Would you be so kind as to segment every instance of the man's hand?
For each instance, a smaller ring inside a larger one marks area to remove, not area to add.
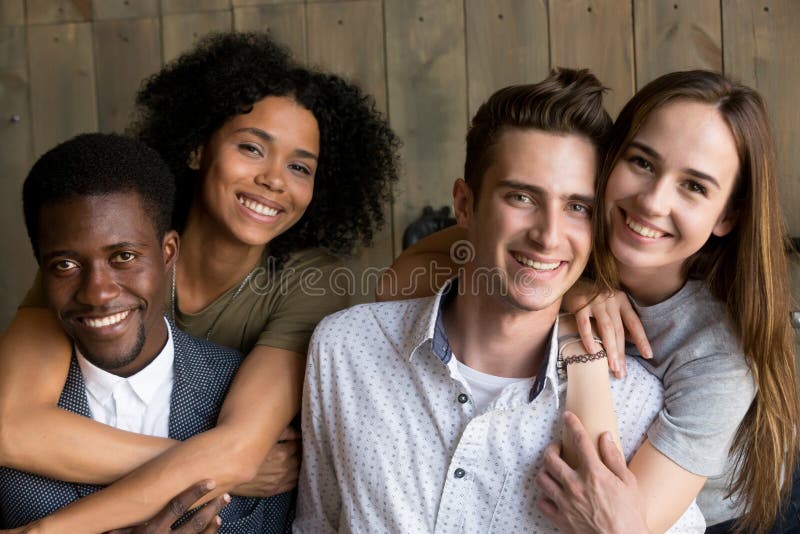
[[[259,468],[257,475],[250,482],[238,486],[232,491],[235,495],[253,497],[268,497],[289,491],[296,486],[299,475],[300,458],[299,453],[301,434],[291,426],[284,430],[276,444],[270,450]]]
[[[564,532],[572,533],[625,534],[649,532],[646,521],[644,502],[638,490],[636,478],[626,465],[623,457],[607,432],[602,435],[600,441],[601,459],[578,418],[570,412],[565,412],[564,419],[566,430],[565,439],[573,439],[578,453],[579,466],[575,471],[560,458],[560,447],[552,443],[545,452],[544,467],[537,477],[537,481],[545,496],[537,503],[540,510]]]
[[[190,487],[175,497],[152,519],[141,525],[112,531],[107,534],[162,534],[167,533],[190,534],[217,534],[222,519],[217,515],[230,500],[230,495],[224,494],[210,501],[202,508],[196,511],[187,522],[173,531],[170,527],[190,509],[192,505],[215,487],[215,483],[209,480],[198,483]]]

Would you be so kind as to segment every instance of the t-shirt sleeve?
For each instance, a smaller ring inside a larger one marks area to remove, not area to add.
[[[335,284],[337,273],[344,269],[338,261],[330,259],[287,266],[281,275],[281,288],[279,301],[257,340],[255,345],[270,346],[305,354],[312,334],[318,323],[326,316],[347,307],[348,303],[348,295],[345,287],[340,287]]]
[[[686,470],[701,476],[717,476],[726,469],[730,447],[739,425],[749,408],[756,392],[755,383],[743,356],[735,353],[715,353],[703,357],[685,358],[685,362],[670,369],[664,376],[664,406],[649,429],[648,438],[654,447]]]
[[[19,308],[30,307],[42,308],[47,307],[46,301],[42,287],[41,271],[38,269],[36,275],[31,287],[29,289],[19,307]]]

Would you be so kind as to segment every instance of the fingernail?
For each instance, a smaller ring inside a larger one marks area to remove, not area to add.
[[[231,497],[229,494],[225,493],[223,496],[223,500],[228,503],[231,501]]]
[[[602,436],[602,439],[609,443],[613,442],[613,440],[610,433],[608,432],[604,432]]]
[[[646,359],[651,359],[653,356],[652,350],[649,348],[644,352],[646,353],[645,355]]]
[[[215,515],[215,521],[218,527],[219,526],[223,523],[222,522],[221,517],[217,515],[216,517]]]
[[[206,490],[210,490],[214,488],[216,485],[215,481],[211,480],[208,481],[207,481],[203,484],[203,488]]]

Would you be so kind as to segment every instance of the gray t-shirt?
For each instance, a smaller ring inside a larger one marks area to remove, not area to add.
[[[703,281],[689,280],[675,296],[653,306],[645,307],[632,303],[638,313],[652,347],[654,356],[652,360],[638,360],[651,372],[662,380],[664,387],[664,406],[648,431],[648,438],[655,448],[686,470],[709,478],[696,500],[709,526],[741,515],[734,502],[725,498],[732,474],[732,464],[729,458],[729,450],[738,427],[750,406],[756,392],[756,386],[724,303],[713,297]],[[640,355],[634,345],[627,343],[625,353],[636,356]]]

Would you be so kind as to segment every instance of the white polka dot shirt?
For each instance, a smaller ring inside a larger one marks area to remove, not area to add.
[[[466,382],[458,371],[441,321],[442,294],[431,298],[356,306],[322,320],[310,343],[302,413],[303,449],[297,516],[294,525],[295,533],[366,532],[450,533],[455,532],[555,532],[559,531],[534,505],[541,494],[534,480],[542,464],[543,450],[559,438],[566,383],[559,383],[555,370],[556,330],[554,326],[549,353],[535,378],[507,386],[482,414],[476,412]],[[645,432],[663,404],[662,384],[633,360],[628,361],[628,377],[611,383],[623,448],[628,459],[645,438]],[[703,532],[706,524],[694,503],[669,532]]]

